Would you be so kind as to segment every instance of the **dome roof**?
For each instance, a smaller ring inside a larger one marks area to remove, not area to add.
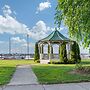
[[[40,40],[39,42],[52,41],[70,41],[70,39],[69,39],[64,36],[57,30],[54,31],[49,35],[45,38]]]

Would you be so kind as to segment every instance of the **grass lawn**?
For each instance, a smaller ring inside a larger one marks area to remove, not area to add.
[[[9,83],[11,78],[12,78],[13,73],[15,72],[16,68],[17,65],[28,64],[32,64],[32,68],[35,73],[37,77],[39,82],[42,84],[48,84],[57,83],[72,82],[88,81],[90,81],[90,75],[86,76],[80,75],[76,75],[68,73],[70,71],[74,69],[75,67],[75,65],[73,64],[67,64],[69,65],[61,64],[50,64],[46,65],[42,64],[35,64],[33,60],[0,60],[0,85],[3,85]],[[90,60],[82,60],[82,64],[85,66],[90,66]]]
[[[9,83],[10,80],[12,76],[16,69],[16,66],[19,65],[25,64],[29,64],[33,63],[31,64],[35,63],[31,60],[0,60],[0,85],[6,84]]]
[[[87,75],[73,74],[68,73],[73,70],[74,68],[75,70],[75,65],[73,64],[69,65],[71,64],[66,65],[62,64],[61,65],[59,64],[56,65],[55,63],[54,65],[50,64],[51,65],[36,65],[32,66],[33,70],[35,73],[37,77],[39,82],[42,84],[48,84],[63,83],[77,82],[81,82],[90,81],[90,75]],[[82,62],[81,63],[85,66],[90,66],[90,60],[82,60]]]

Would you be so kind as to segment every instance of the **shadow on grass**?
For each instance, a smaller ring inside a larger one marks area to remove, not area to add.
[[[0,67],[0,85],[3,85],[9,83],[11,79],[13,74],[14,74],[16,68],[14,67]]]

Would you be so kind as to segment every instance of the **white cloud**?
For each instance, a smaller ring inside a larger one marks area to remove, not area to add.
[[[29,42],[29,47],[34,49],[35,45],[35,43]],[[25,43],[20,46],[24,47],[27,47],[27,43]]]
[[[53,28],[51,28],[48,26],[47,26],[45,22],[40,20],[40,21],[37,22],[35,26],[32,27],[32,29],[29,29],[25,24],[21,23],[15,18],[11,15],[15,12],[13,10],[12,12],[10,6],[6,5],[3,7],[3,11],[4,15],[0,15],[0,34],[8,33],[11,34],[25,34],[29,33],[30,37],[31,38],[37,40],[39,40],[47,36],[49,31],[52,31]],[[18,48],[21,47],[22,48],[23,46],[24,49],[21,49],[25,51],[26,47],[26,43],[25,39],[21,39],[20,37],[12,37],[11,40],[13,41],[12,44],[12,50],[15,49],[15,48],[17,45],[15,45],[15,47],[14,46],[14,44],[18,43],[19,44]],[[0,51],[0,52],[4,52],[4,53],[8,52],[8,46],[7,48],[8,44],[8,40],[7,43],[7,45],[5,44],[6,42],[0,42],[0,45],[2,49],[2,51]],[[33,48],[34,50],[34,43],[30,42],[30,46],[31,52]],[[3,44],[5,45],[2,45]]]
[[[34,27],[30,30],[29,35],[31,37],[36,40],[39,40],[45,37],[46,37],[48,32],[53,30],[54,29],[49,27],[44,23],[46,22],[39,20],[41,21],[38,21]]]
[[[4,17],[0,15],[0,32],[1,34],[6,33],[14,34],[15,32],[19,34],[24,34],[29,32],[29,30],[26,25],[19,22],[17,20],[10,16]]]
[[[3,8],[4,17],[3,15],[0,15],[0,32],[1,34],[6,33],[14,34],[15,32],[19,34],[25,34],[29,32],[29,29],[25,24],[21,23],[13,17],[10,15],[13,14],[10,8],[11,7],[7,5],[6,4]]]
[[[49,32],[51,32],[55,30],[55,28],[50,28],[52,27],[47,26],[45,22],[41,20],[40,20],[35,24],[37,25],[33,26],[29,33],[30,38],[37,40],[39,40],[46,37],[47,35],[48,37]],[[61,31],[66,30],[66,27],[62,27],[59,29],[58,27],[57,30]],[[67,33],[64,34],[67,35]]]
[[[12,17],[11,14],[13,13],[10,8],[10,6],[6,5],[3,7],[4,16],[2,15],[0,15],[0,34],[8,33],[11,34],[25,34],[29,33],[30,37],[31,37],[36,40],[38,40],[45,37],[46,36],[47,36],[48,31],[51,31],[53,29],[49,27],[45,24],[45,22],[40,20],[40,21],[37,22],[35,26],[33,26],[31,30],[24,24],[19,22],[19,21],[15,19],[17,18]]]
[[[6,5],[2,8],[3,10],[3,14],[6,16],[12,14],[12,12],[10,6]]]
[[[21,37],[12,37],[11,40],[12,42],[17,43],[26,43],[26,40],[24,39],[19,38]]]
[[[36,14],[37,13],[40,11],[42,11],[48,8],[51,8],[51,4],[48,0],[47,2],[41,2],[38,7],[37,10]]]

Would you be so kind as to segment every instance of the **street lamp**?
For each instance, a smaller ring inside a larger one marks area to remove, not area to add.
[[[11,54],[11,38],[9,36],[9,54]]]
[[[28,61],[29,59],[29,34],[27,34],[27,51]]]

